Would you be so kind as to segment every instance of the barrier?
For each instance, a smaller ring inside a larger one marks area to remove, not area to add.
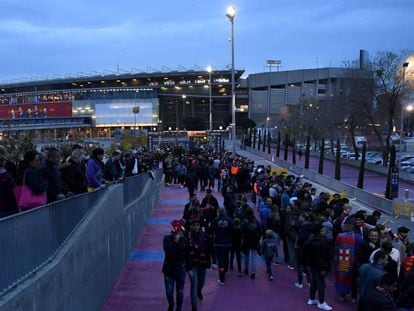
[[[414,211],[414,200],[412,199],[394,199],[393,204],[393,215],[395,218],[402,217],[412,218]]]
[[[34,247],[41,247],[41,243],[56,245],[62,241],[57,250],[51,255],[44,256],[44,263],[33,271],[26,272],[26,277],[15,280],[10,275],[6,280],[14,282],[0,297],[0,310],[100,310],[105,300],[121,270],[149,214],[158,201],[163,185],[163,179],[162,170],[153,171],[152,177],[148,174],[144,174],[131,183],[135,183],[139,178],[142,187],[135,190],[136,199],[126,204],[124,198],[124,184],[115,184],[102,191],[94,204],[87,205],[88,211],[75,226],[73,231],[65,238],[63,234],[49,239],[43,233],[37,237],[38,242]],[[51,207],[45,206],[29,212],[31,217],[26,224],[31,227],[43,226],[47,219],[58,219],[46,233],[53,233],[61,224],[66,222],[72,211],[80,206],[70,204],[71,209],[66,209],[64,213],[58,213],[51,218],[47,212]],[[28,255],[28,250],[21,247],[21,240],[25,240],[18,235],[16,239],[17,252],[11,258],[16,261],[16,267],[22,267],[23,257]],[[12,224],[9,228],[11,232],[9,237],[16,234],[17,222],[24,214],[5,219]],[[12,250],[3,248],[4,240],[2,235],[2,253],[8,256]],[[2,271],[8,271],[8,267],[2,266]],[[0,221],[1,228],[4,221]]]
[[[0,295],[26,278],[37,271],[51,259],[80,222],[83,217],[91,210],[105,189],[101,188],[91,192],[80,195],[56,202],[5,218],[0,220],[0,232],[1,242],[0,263]]]

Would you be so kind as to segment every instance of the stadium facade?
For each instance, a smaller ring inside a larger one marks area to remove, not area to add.
[[[202,118],[207,128],[209,124],[209,115],[210,83],[209,72],[201,70],[150,72],[86,76],[0,84],[0,138],[21,133],[26,130],[32,130],[36,137],[48,138],[79,137],[111,137],[116,129],[139,127],[155,132],[180,130],[184,128],[183,119],[190,116]],[[246,78],[242,78],[243,70],[236,70],[236,111],[245,113],[260,126],[275,125],[278,116],[287,106],[299,104],[301,100],[310,98],[321,101],[325,100],[330,96],[340,95],[346,85],[345,80],[353,74],[350,69],[338,68],[321,68],[251,74]],[[211,93],[213,112],[213,130],[224,129],[229,125],[231,116],[231,70],[214,70],[211,74]],[[139,107],[139,113],[133,114],[133,107]]]
[[[49,80],[20,82],[0,84],[0,130],[3,136],[17,134],[30,129],[39,137],[109,137],[115,129],[138,127],[153,131],[161,131],[183,129],[183,119],[190,116],[203,118],[208,127],[209,117],[210,82],[213,117],[213,129],[225,128],[229,122],[231,107],[231,70],[216,70],[211,73],[211,80],[208,72],[200,70],[190,71],[152,72],[88,76]],[[236,70],[236,79],[238,80],[244,71]],[[139,113],[133,114],[133,107],[139,107]],[[247,95],[244,100],[247,104]]]

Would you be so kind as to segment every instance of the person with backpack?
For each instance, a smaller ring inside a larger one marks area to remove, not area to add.
[[[233,222],[234,222],[234,229],[232,243],[230,254],[230,271],[234,271],[234,257],[236,257],[237,269],[237,273],[240,278],[242,276],[241,267],[241,246],[242,236],[241,227],[241,223],[240,219],[236,218],[235,218]]]
[[[242,226],[242,251],[244,255],[245,261],[245,265],[244,274],[248,276],[250,267],[250,277],[253,281],[255,279],[256,271],[256,260],[257,254],[260,249],[260,241],[262,234],[262,228],[260,222],[255,218],[253,210],[250,206],[246,210],[246,215],[243,221]]]
[[[266,238],[262,241],[262,253],[265,259],[267,276],[269,281],[271,281],[274,279],[272,269],[272,264],[274,257],[277,252],[277,245],[274,238],[274,232],[270,230],[266,230],[265,235]]]

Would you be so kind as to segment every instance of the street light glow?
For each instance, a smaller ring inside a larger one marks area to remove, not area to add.
[[[413,111],[414,110],[414,106],[411,104],[410,104],[406,106],[406,110],[409,112]]]
[[[227,9],[227,11],[226,16],[231,20],[233,19],[236,14],[236,8],[233,6],[229,6]]]
[[[207,68],[206,68],[208,73],[211,73],[212,71],[212,66],[207,66]]]

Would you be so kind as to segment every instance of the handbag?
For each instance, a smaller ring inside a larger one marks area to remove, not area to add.
[[[16,201],[20,211],[24,211],[27,210],[43,205],[45,205],[47,201],[47,196],[45,191],[40,194],[36,194],[26,185],[25,184],[25,179],[26,171],[24,174],[23,181],[23,185],[18,187],[14,187],[14,192],[16,199]]]

